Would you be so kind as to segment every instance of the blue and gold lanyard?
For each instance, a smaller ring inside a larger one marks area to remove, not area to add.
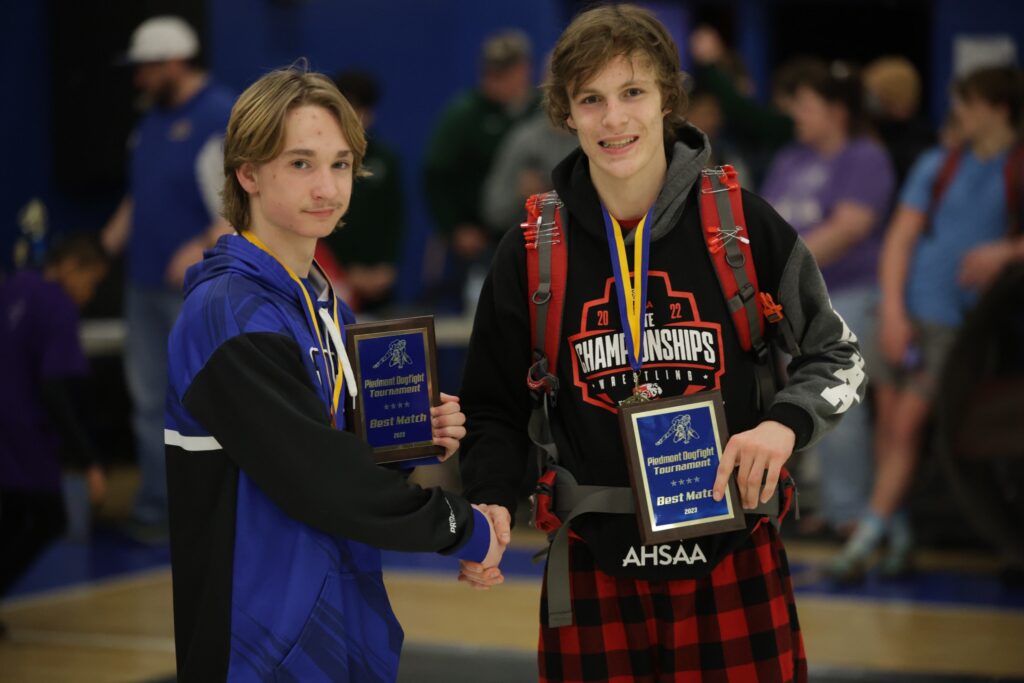
[[[298,276],[285,264],[255,235],[249,229],[241,232],[243,237],[273,258],[287,273],[296,284],[303,295],[306,305],[307,314],[315,332],[325,370],[329,369],[325,349],[326,343],[317,320],[316,309],[307,289]],[[336,419],[341,391],[344,380],[347,361],[345,349],[339,346],[340,340],[340,334],[334,341],[339,362],[336,368],[330,411],[332,425],[336,426]],[[333,323],[336,329],[340,329],[338,318],[337,298],[332,291],[331,300],[333,307]],[[325,325],[329,328],[332,318],[324,312],[323,318]]]
[[[655,209],[652,205],[635,229],[633,277],[631,281],[629,264],[624,237],[619,223],[602,204],[602,212],[605,223],[620,314],[624,327],[627,356],[633,372],[633,396],[639,395],[640,377],[645,350],[646,305],[650,239],[649,221]]]

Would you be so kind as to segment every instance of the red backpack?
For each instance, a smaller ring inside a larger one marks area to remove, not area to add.
[[[741,188],[734,167],[725,165],[702,170],[700,182],[700,212],[704,239],[742,348],[755,356],[761,409],[766,411],[777,388],[769,357],[769,348],[764,336],[767,325],[778,326],[788,352],[794,356],[799,354],[799,348],[780,306],[770,294],[759,290],[753,257],[745,230]],[[557,365],[568,262],[568,243],[562,202],[555,191],[531,196],[526,200],[527,220],[521,224],[526,247],[532,347],[531,360],[527,383],[532,392],[548,397],[554,406],[558,392]]]
[[[549,625],[555,627],[573,623],[568,585],[568,552],[569,522],[580,515],[594,512],[634,514],[634,501],[630,487],[581,486],[570,472],[561,466],[550,422],[550,410],[556,406],[559,387],[557,367],[568,263],[568,237],[562,201],[554,191],[529,197],[526,202],[527,220],[521,224],[526,249],[531,328],[531,363],[526,380],[535,401],[527,430],[538,454],[540,475],[533,499],[534,526],[549,534],[550,544],[548,566]],[[753,353],[761,411],[766,411],[776,390],[773,360],[764,334],[768,325],[778,326],[790,355],[799,355],[799,349],[780,305],[776,304],[769,293],[759,291],[753,257],[745,231],[741,189],[734,169],[728,165],[702,170],[700,181],[700,211],[703,236],[743,350]],[[747,514],[760,514],[776,523],[788,512],[796,492],[791,478],[784,468],[775,497]]]

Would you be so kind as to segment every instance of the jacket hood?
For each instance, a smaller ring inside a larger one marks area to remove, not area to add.
[[[336,299],[326,277],[314,261],[309,276],[309,285],[320,291],[319,297],[311,292],[314,308],[309,310],[304,292],[306,283],[297,283],[282,264],[273,256],[237,233],[221,237],[213,247],[205,252],[204,259],[187,270],[184,289],[186,297],[203,284],[227,276],[239,276],[253,284],[250,288],[239,288],[241,292],[263,291],[269,293],[276,299],[273,303],[284,310],[291,335],[301,347],[308,343],[324,345],[330,342],[329,333],[320,326],[317,301],[336,302],[342,336],[345,322],[352,322],[344,304]],[[313,361],[317,375],[322,372],[326,376],[333,376],[335,370],[328,365],[325,352]],[[331,384],[314,382],[326,404],[331,405]],[[335,348],[343,350],[344,342],[334,344]]]
[[[667,147],[668,165],[665,181],[656,201],[651,240],[656,241],[668,233],[678,223],[691,189],[708,162],[711,154],[711,146],[707,137],[699,128],[686,124],[677,130],[676,140]],[[605,229],[600,207],[600,201],[590,177],[588,160],[581,148],[577,148],[552,171],[552,178],[555,189],[584,232],[590,233],[601,240],[605,240]],[[627,244],[632,242],[634,231],[629,231],[626,235]]]
[[[247,240],[239,234],[232,234],[221,237],[213,247],[205,252],[204,259],[187,270],[184,286],[184,293],[187,297],[194,289],[204,282],[229,274],[236,274],[261,283],[288,299],[297,299],[299,293],[296,284],[285,269],[275,258]]]

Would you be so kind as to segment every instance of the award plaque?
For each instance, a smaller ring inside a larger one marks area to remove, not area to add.
[[[346,325],[346,346],[358,387],[358,394],[350,418],[354,433],[370,444],[377,463],[393,463],[444,455],[444,448],[433,444],[431,406],[440,404],[437,370],[436,346],[432,315],[412,318]]]
[[[745,521],[734,476],[730,477],[726,493],[717,503],[712,495],[720,459],[728,438],[721,392],[711,391],[678,398],[625,404],[619,407],[620,422],[643,543],[649,545],[745,528]]]

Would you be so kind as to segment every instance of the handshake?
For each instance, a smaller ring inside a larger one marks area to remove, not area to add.
[[[490,529],[490,545],[486,556],[481,563],[465,561],[460,561],[460,572],[458,580],[467,583],[476,589],[487,590],[492,586],[504,583],[504,578],[498,566],[511,538],[510,528],[511,522],[510,514],[505,507],[497,505],[473,505],[474,508],[484,514],[488,521]]]

